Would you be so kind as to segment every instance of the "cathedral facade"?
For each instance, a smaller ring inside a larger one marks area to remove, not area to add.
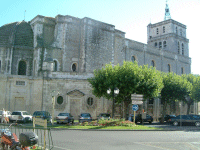
[[[104,98],[97,98],[92,94],[90,85],[86,79],[92,77],[94,69],[100,69],[110,62],[113,65],[121,64],[125,61],[137,61],[139,65],[147,64],[154,67],[159,70],[165,72],[174,72],[179,75],[191,73],[191,60],[189,56],[189,50],[188,45],[189,41],[186,37],[186,26],[170,18],[167,12],[168,17],[162,22],[147,25],[147,32],[148,40],[146,44],[125,38],[125,32],[115,29],[115,26],[85,17],[81,19],[66,15],[57,15],[55,18],[38,15],[29,22],[16,22],[7,24],[0,27],[0,84],[2,88],[0,92],[0,109],[4,108],[11,111],[21,110],[25,110],[32,113],[37,110],[46,110],[50,112],[54,110],[56,115],[60,112],[70,112],[77,119],[79,114],[85,112],[90,112],[94,119],[100,113],[104,112],[111,113],[112,109],[112,101]],[[150,114],[157,118],[160,114],[161,103],[158,99],[154,99],[153,102],[148,102],[144,103]],[[116,107],[116,112],[123,112],[120,115],[124,117],[129,112],[119,111],[124,109],[122,104]],[[55,105],[53,110],[52,100],[55,95]],[[197,107],[195,106],[191,111],[197,111]]]

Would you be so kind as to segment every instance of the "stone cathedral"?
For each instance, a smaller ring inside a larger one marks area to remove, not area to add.
[[[164,21],[153,24],[150,23],[147,27],[147,44],[142,43],[125,38],[125,32],[115,29],[114,25],[105,23],[86,17],[81,19],[67,15],[58,15],[54,18],[39,15],[28,22],[23,21],[6,24],[0,27],[0,83],[1,87],[0,96],[0,109],[4,108],[11,111],[25,110],[32,114],[35,110],[46,110],[51,113],[53,110],[52,97],[55,96],[55,101],[54,112],[56,116],[60,112],[69,112],[77,119],[79,114],[83,112],[91,113],[93,119],[101,112],[111,113],[112,109],[112,101],[104,98],[97,98],[92,94],[90,85],[87,81],[88,78],[93,76],[93,70],[100,69],[110,62],[112,65],[121,64],[125,61],[137,61],[139,65],[147,64],[155,67],[159,70],[165,72],[174,72],[179,75],[191,73],[191,59],[189,56],[189,50],[188,45],[189,41],[186,36],[186,25],[171,19],[168,4],[166,4]],[[155,118],[159,116],[161,111],[162,105],[159,99],[147,100],[143,107],[151,115]],[[115,112],[124,117],[126,115],[132,112],[127,112],[121,111],[124,105],[118,104]],[[193,105],[191,111],[194,114],[197,110],[197,106]]]

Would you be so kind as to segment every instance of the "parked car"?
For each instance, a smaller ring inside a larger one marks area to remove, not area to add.
[[[100,113],[98,117],[97,115],[97,120],[101,120],[101,119],[105,120],[109,120],[111,117],[109,113]]]
[[[180,121],[182,125],[191,125],[200,126],[200,117],[197,115],[180,115],[174,118],[171,118],[170,120],[170,124],[174,124],[172,125],[176,126],[180,125]]]
[[[168,121],[172,118],[175,118],[177,116],[173,115],[165,115],[164,118],[165,123],[166,122],[170,122]],[[160,117],[159,120],[161,122],[162,117]]]
[[[32,120],[32,115],[30,114],[26,111],[16,111],[12,112],[12,113],[9,119],[10,119],[10,122],[15,122],[13,121],[18,122],[22,122],[26,123],[27,122],[31,122]]]
[[[147,114],[146,115],[146,119],[142,119],[142,114],[137,114],[139,115],[136,115],[135,119],[135,123],[141,122],[139,123],[146,122],[152,123],[153,121],[153,117]],[[129,117],[129,120],[133,122],[134,113],[133,115],[132,113]]]
[[[88,121],[86,122],[91,122],[92,120],[92,118],[90,114],[88,113],[81,113],[79,117],[79,123],[85,122]]]
[[[46,119],[48,121],[46,122],[52,123],[52,118],[51,114],[47,111],[36,111],[33,113],[33,117],[38,118]]]
[[[68,123],[72,122],[73,125],[74,121],[74,117],[69,113],[59,113],[57,117],[56,118],[57,124],[62,123]]]
[[[11,112],[10,111],[6,111],[7,115],[6,115],[9,119],[10,121]],[[0,121],[1,123],[2,114],[2,110],[0,110]]]

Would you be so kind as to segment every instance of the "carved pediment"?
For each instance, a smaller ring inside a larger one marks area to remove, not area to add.
[[[67,93],[68,96],[73,97],[83,97],[85,94],[79,90],[75,89],[76,90],[73,90]]]

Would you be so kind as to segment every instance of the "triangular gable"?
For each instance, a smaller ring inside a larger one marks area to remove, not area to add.
[[[84,93],[79,90],[75,89],[76,90],[73,90],[67,93],[67,95],[69,95],[71,97],[81,97],[85,95]]]

